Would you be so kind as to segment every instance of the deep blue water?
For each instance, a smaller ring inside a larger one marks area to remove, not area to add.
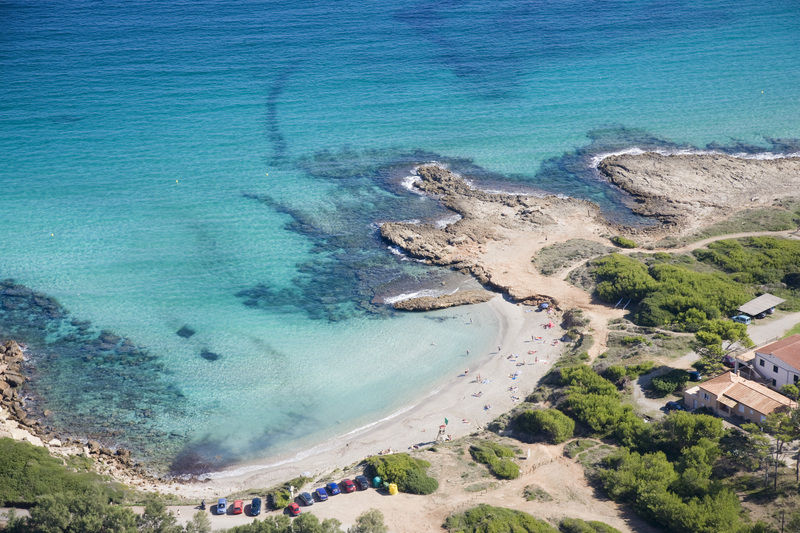
[[[437,159],[492,185],[531,187],[592,199],[619,220],[631,220],[618,195],[594,177],[588,161],[595,154],[634,146],[789,152],[800,150],[800,9],[796,2],[549,2],[443,0],[383,2],[0,2],[0,279],[9,278],[0,297],[0,336],[15,336],[29,343],[35,375],[30,392],[37,408],[50,410],[53,427],[128,445],[149,463],[201,469],[281,451],[303,439],[343,431],[399,406],[464,363],[466,347],[479,354],[494,339],[496,321],[484,307],[422,315],[394,315],[379,303],[381,296],[437,285],[446,273],[392,255],[379,239],[376,224],[384,220],[437,218],[447,214],[432,202],[408,193],[399,183],[415,164]],[[196,332],[190,337],[175,335],[185,325]],[[479,327],[466,327],[468,313]]]

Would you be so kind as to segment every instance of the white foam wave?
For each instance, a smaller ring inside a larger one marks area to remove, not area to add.
[[[626,149],[617,151],[600,153],[590,159],[592,168],[596,169],[601,161],[608,157],[619,155],[640,155],[646,153],[655,153],[666,156],[679,155],[726,155],[732,157],[743,159],[764,160],[772,160],[796,157],[800,157],[800,152],[785,154],[779,154],[768,152],[755,153],[755,154],[741,152],[739,153],[727,153],[717,150],[681,149],[674,150],[662,149],[642,149],[638,147],[633,147]]]
[[[435,226],[439,229],[443,229],[448,226],[457,222],[463,218],[460,214],[457,213],[450,216],[440,219],[435,222]]]
[[[408,293],[402,293],[398,295],[384,298],[384,303],[391,305],[398,302],[414,298],[427,297],[435,297],[455,294],[459,289],[457,288],[450,292],[440,291],[429,289],[425,289]]]

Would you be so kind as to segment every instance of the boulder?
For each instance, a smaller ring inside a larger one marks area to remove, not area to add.
[[[7,372],[3,376],[6,382],[13,387],[18,387],[24,383],[25,377],[18,373],[14,372]]]
[[[86,444],[87,448],[88,448],[90,453],[99,453],[101,446],[97,441],[93,440],[89,440]]]

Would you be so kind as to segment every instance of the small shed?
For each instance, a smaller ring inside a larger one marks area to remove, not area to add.
[[[738,307],[738,311],[752,317],[755,317],[761,314],[771,314],[774,310],[776,306],[786,301],[785,300],[768,293],[766,293]]]

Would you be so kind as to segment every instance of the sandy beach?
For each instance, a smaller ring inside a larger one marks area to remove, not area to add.
[[[209,499],[215,496],[255,487],[268,487],[306,473],[314,477],[354,464],[366,457],[388,450],[395,452],[407,451],[415,446],[434,441],[440,425],[448,418],[446,434],[455,439],[479,430],[492,420],[510,409],[532,391],[562,351],[561,337],[563,332],[558,325],[558,317],[528,306],[511,303],[498,296],[487,303],[501,319],[496,344],[500,349],[484,354],[477,365],[473,364],[469,371],[446,377],[435,389],[415,403],[405,407],[384,419],[328,440],[316,447],[285,456],[280,456],[240,465],[231,469],[210,474],[204,481],[172,484],[169,490],[188,497]],[[542,326],[552,321],[555,327],[547,329]]]

